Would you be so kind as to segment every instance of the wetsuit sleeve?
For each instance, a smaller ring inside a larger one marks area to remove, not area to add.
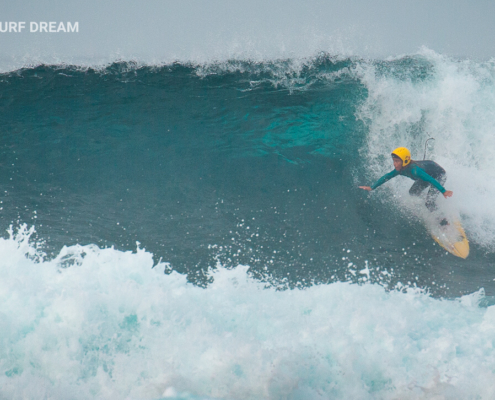
[[[374,183],[371,186],[372,190],[376,189],[378,187],[394,177],[398,175],[398,171],[394,170],[386,174],[380,178]]]
[[[411,170],[411,174],[420,179],[429,183],[439,190],[441,193],[445,193],[446,189],[435,179],[425,172],[422,168],[416,166]]]

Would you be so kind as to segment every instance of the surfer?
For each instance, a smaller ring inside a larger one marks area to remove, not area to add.
[[[418,196],[427,188],[429,188],[427,195],[425,205],[431,213],[437,209],[436,202],[436,198],[439,192],[446,198],[451,197],[453,192],[445,189],[443,186],[446,180],[446,171],[434,161],[428,160],[419,161],[411,160],[411,152],[406,147],[399,147],[392,152],[392,156],[394,165],[394,169],[380,178],[370,186],[359,186],[359,188],[369,191],[372,191],[389,180],[399,175],[409,177],[415,181],[409,191],[409,195]],[[440,224],[445,225],[449,223],[444,219]]]

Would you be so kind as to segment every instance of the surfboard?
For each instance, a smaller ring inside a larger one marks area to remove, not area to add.
[[[456,217],[452,219],[450,219],[449,224],[442,226],[439,221],[439,219],[429,219],[426,223],[427,228],[433,239],[443,248],[450,253],[456,256],[464,259],[468,257],[470,249],[468,240],[465,232],[460,222]]]
[[[415,196],[408,196],[403,204],[408,213],[413,214],[418,220],[424,226],[435,242],[448,252],[456,256],[464,259],[468,257],[470,250],[469,241],[460,220],[460,215],[458,210],[454,204],[448,204],[442,202],[437,209],[431,212],[425,207],[424,201],[421,197]],[[441,222],[444,218],[449,224],[442,224]]]

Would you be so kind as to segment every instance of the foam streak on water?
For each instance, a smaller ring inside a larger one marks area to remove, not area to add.
[[[386,292],[380,285],[338,283],[291,290],[278,290],[250,277],[247,266],[233,269],[221,267],[211,272],[211,284],[205,289],[188,283],[185,276],[174,272],[163,274],[169,265],[162,262],[153,268],[152,255],[144,250],[125,252],[93,246],[65,247],[53,261],[44,261],[28,241],[31,231],[22,230],[8,239],[0,239],[0,333],[0,393],[2,398],[71,398],[75,399],[156,398],[187,393],[191,395],[230,399],[449,399],[490,398],[495,391],[495,307],[479,308],[482,291],[456,300],[437,300],[418,290]]]

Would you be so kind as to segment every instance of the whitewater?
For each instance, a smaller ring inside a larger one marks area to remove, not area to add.
[[[372,398],[391,399],[490,398],[494,391],[494,361],[495,307],[480,308],[483,290],[454,300],[434,299],[421,290],[410,288],[388,292],[378,284],[357,285],[344,282],[289,290],[284,290],[253,278],[244,265],[230,270],[220,266],[210,272],[211,284],[205,289],[192,284],[183,275],[171,270],[168,263],[154,264],[150,253],[138,248],[135,252],[121,252],[112,248],[102,249],[91,245],[66,247],[51,261],[33,260],[39,253],[28,243],[32,231],[23,230],[0,242],[1,261],[2,341],[1,364],[5,372],[1,378],[2,398],[198,398],[281,399]]]

